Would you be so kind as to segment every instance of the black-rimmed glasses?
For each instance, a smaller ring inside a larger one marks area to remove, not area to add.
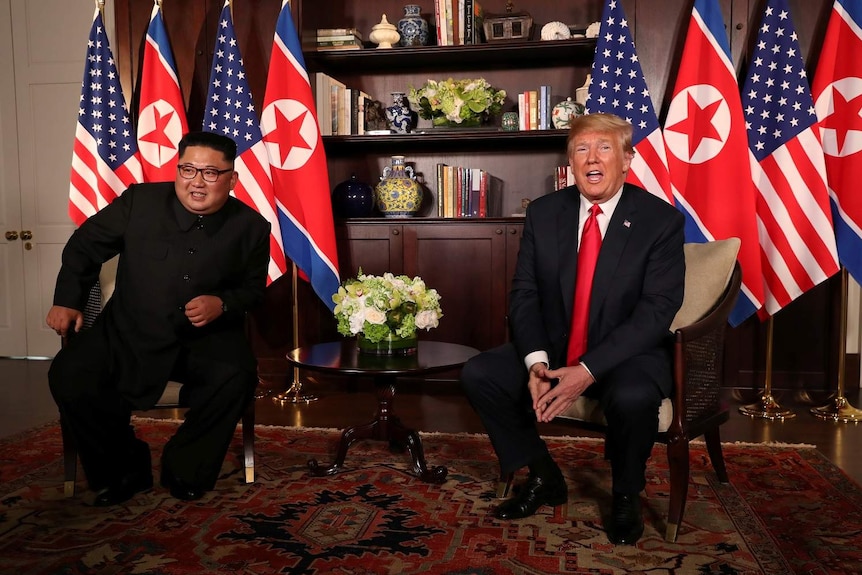
[[[189,180],[193,179],[200,173],[204,181],[211,183],[216,182],[221,175],[227,173],[232,172],[233,168],[221,170],[212,167],[198,168],[189,164],[183,164],[177,166],[180,176]]]

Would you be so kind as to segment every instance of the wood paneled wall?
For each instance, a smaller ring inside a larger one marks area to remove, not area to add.
[[[834,388],[837,380],[840,298],[839,283],[835,278],[800,298],[776,316],[774,326],[773,388],[820,390]],[[665,118],[694,0],[623,0],[642,66],[662,122]],[[222,0],[164,0],[163,12],[188,110],[189,125],[194,130],[200,126]],[[258,110],[262,102],[275,23],[281,4],[280,0],[234,0],[234,21],[248,77]],[[302,2],[292,1],[293,18],[301,32],[311,20],[323,26],[356,26],[367,35],[384,11],[394,23],[402,13],[403,0],[382,0],[358,3],[351,0],[318,0]],[[116,0],[115,17],[117,44],[114,48],[125,92],[135,116],[142,48],[153,3],[140,0]],[[726,356],[727,386],[759,388],[764,380],[767,325],[753,319],[730,331]],[[292,344],[290,278],[283,278],[270,291],[266,308],[258,320],[255,335],[263,370],[285,368],[277,360]],[[743,74],[763,5],[763,0],[719,0],[729,34],[732,56],[739,73]],[[832,4],[831,0],[788,0],[809,74],[813,74]],[[599,20],[602,0],[569,0],[582,3],[584,17]],[[848,357],[848,382],[859,382],[859,356]],[[487,0],[482,3],[488,12],[504,13],[505,0]],[[308,333],[320,333],[321,328],[313,318],[324,307],[313,302],[309,306],[320,308],[304,314],[313,324]],[[299,299],[312,302],[316,299],[301,281]],[[539,25],[553,19],[553,14],[535,13],[534,17]],[[426,16],[434,10],[430,0],[420,2]],[[517,9],[531,11],[529,0],[516,3]]]

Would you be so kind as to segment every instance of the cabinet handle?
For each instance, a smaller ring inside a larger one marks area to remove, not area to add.
[[[495,232],[497,235],[501,235],[503,232],[503,230],[498,228],[495,231]]]
[[[512,235],[516,235],[518,232],[519,231],[515,228],[511,228],[510,227],[509,232]]]
[[[397,229],[393,229],[392,232],[392,234],[396,236],[400,234],[400,231]]]

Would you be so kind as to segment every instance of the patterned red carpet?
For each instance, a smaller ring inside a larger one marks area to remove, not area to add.
[[[609,507],[609,473],[600,441],[554,437],[548,440],[568,479],[571,497],[566,507],[515,522],[499,522],[488,513],[497,502],[492,495],[497,469],[491,446],[483,436],[423,434],[428,465],[446,464],[451,472],[443,485],[429,485],[413,477],[408,455],[390,452],[382,442],[359,442],[350,447],[344,472],[328,478],[309,478],[305,461],[313,457],[327,463],[333,455],[337,431],[263,427],[256,429],[257,482],[247,486],[241,480],[239,432],[215,491],[194,504],[177,501],[159,486],[114,509],[92,508],[83,481],[75,498],[63,498],[59,431],[56,424],[0,441],[0,573],[29,575],[68,574],[338,574],[343,575],[411,573],[488,575],[510,573],[649,574],[862,574],[862,489],[811,448],[725,445],[731,485],[717,484],[703,446],[697,446],[692,456],[692,480],[685,517],[677,544],[663,541],[668,483],[663,447],[657,447],[649,472],[645,511],[646,532],[636,547],[614,547],[608,543],[601,522]],[[151,444],[154,459],[177,423],[136,420],[137,433]]]

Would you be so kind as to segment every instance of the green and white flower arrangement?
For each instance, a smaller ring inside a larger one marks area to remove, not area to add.
[[[360,268],[357,278],[346,279],[332,298],[335,304],[334,314],[337,320],[337,329],[340,334],[351,337],[361,334],[370,342],[377,343],[393,335],[400,338],[409,339],[416,337],[416,329],[429,330],[438,326],[442,313],[439,293],[434,289],[428,288],[421,278],[387,273],[381,276],[363,274]]]
[[[449,78],[442,81],[429,80],[420,88],[409,87],[408,100],[421,118],[431,120],[433,125],[479,126],[492,117],[501,113],[506,94],[505,90],[499,90],[491,86],[484,78],[456,80]]]

